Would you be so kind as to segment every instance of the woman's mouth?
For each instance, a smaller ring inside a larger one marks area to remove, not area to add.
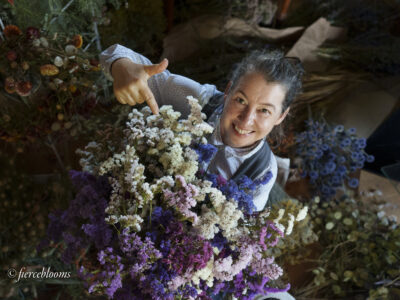
[[[233,124],[233,129],[234,127],[235,132],[241,135],[248,135],[252,133],[253,132],[255,131],[246,130],[239,128],[237,125]]]

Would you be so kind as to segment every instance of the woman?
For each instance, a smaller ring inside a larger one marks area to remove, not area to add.
[[[185,77],[173,74],[166,70],[168,62],[165,58],[160,64],[153,65],[146,57],[120,45],[113,45],[104,51],[100,56],[101,62],[106,74],[110,75],[114,82],[114,93],[119,103],[133,105],[146,102],[154,113],[158,113],[158,107],[167,104],[172,105],[174,109],[181,112],[183,117],[187,116],[190,109],[185,97],[193,96],[199,100],[208,118],[207,121],[216,128],[208,141],[219,149],[207,167],[210,172],[221,175],[226,179],[237,179],[244,175],[259,182],[253,198],[254,209],[259,212],[265,207],[271,189],[277,177],[277,162],[266,141],[267,136],[275,126],[279,125],[285,118],[289,111],[289,106],[301,89],[301,78],[304,72],[300,64],[292,59],[284,58],[282,53],[276,51],[271,53],[255,52],[244,59],[234,70],[224,93],[218,91],[214,85],[205,84],[203,85]]]

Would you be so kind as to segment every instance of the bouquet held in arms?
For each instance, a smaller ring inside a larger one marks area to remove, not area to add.
[[[213,128],[203,120],[204,116],[196,99],[187,97],[192,111],[187,119],[180,119],[180,113],[173,110],[171,106],[160,107],[159,115],[152,115],[148,107],[130,112],[123,139],[112,147],[93,142],[89,143],[85,151],[81,151],[83,172],[71,171],[72,180],[77,189],[77,195],[67,210],[51,216],[52,221],[48,230],[49,240],[64,243],[62,258],[66,263],[76,262],[79,277],[84,280],[89,293],[105,295],[113,299],[211,299],[212,295],[222,294],[243,299],[253,299],[255,295],[288,290],[290,286],[277,281],[284,271],[274,261],[271,251],[280,239],[292,231],[294,222],[303,219],[307,213],[307,206],[296,212],[279,211],[279,217],[272,221],[269,210],[259,213],[253,213],[252,194],[257,184],[264,184],[272,177],[269,172],[255,183],[245,176],[236,182],[226,180],[217,174],[210,174],[202,167],[210,161],[216,151],[215,147],[207,143],[206,135],[212,133]],[[103,154],[108,152],[113,154],[107,157]]]

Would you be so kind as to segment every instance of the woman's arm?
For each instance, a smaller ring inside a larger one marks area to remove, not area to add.
[[[180,111],[184,118],[189,112],[189,107],[185,98],[190,95],[198,99],[203,107],[208,101],[217,91],[215,85],[204,84],[200,84],[186,77],[170,73],[167,69],[159,73],[153,74],[147,78],[147,85],[159,106],[168,104],[173,105],[174,109]],[[114,87],[119,84],[116,80],[120,81],[127,80],[127,76],[138,77],[139,69],[135,70],[133,65],[124,66],[112,69],[118,65],[112,63],[123,58],[127,58],[135,64],[143,66],[161,66],[159,65],[152,65],[151,61],[145,57],[123,46],[116,44],[103,51],[100,56],[100,60],[104,70],[108,78],[114,80]],[[139,91],[137,94],[131,92],[131,96],[136,97],[144,96],[139,92],[146,88],[138,85],[132,80],[128,78],[131,83],[123,88],[124,93],[128,93],[131,91]],[[124,75],[121,70],[127,70]],[[130,72],[132,75],[125,75]]]

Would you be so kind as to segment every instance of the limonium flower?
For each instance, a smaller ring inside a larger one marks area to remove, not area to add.
[[[170,207],[175,207],[179,213],[183,215],[185,218],[192,219],[195,224],[197,223],[198,219],[197,214],[190,210],[192,208],[196,206],[197,202],[195,198],[198,194],[198,190],[196,186],[192,184],[187,184],[183,176],[177,175],[176,178],[176,187],[179,189],[175,192],[164,189],[163,192],[164,198]]]
[[[253,195],[259,185],[266,184],[272,179],[272,172],[267,172],[255,180],[243,176],[235,181],[226,179],[219,174],[211,174],[199,167],[210,161],[216,152],[216,148],[208,144],[206,138],[214,129],[205,122],[201,107],[195,98],[189,97],[188,102],[191,107],[191,113],[187,119],[180,119],[180,113],[173,110],[171,106],[161,106],[158,115],[153,115],[148,107],[138,110],[134,108],[128,117],[123,137],[109,154],[98,153],[103,146],[99,143],[92,143],[79,153],[85,157],[82,161],[84,169],[93,173],[71,172],[77,195],[67,210],[51,215],[51,226],[48,231],[49,239],[58,242],[63,241],[65,245],[62,255],[64,261],[69,263],[78,258],[79,277],[85,281],[89,293],[106,296],[110,299],[204,299],[218,292],[225,292],[241,299],[252,299],[257,293],[264,294],[271,292],[270,282],[278,279],[284,271],[275,263],[270,251],[285,234],[290,234],[296,221],[303,219],[307,213],[307,208],[300,211],[282,211],[273,219],[269,212],[254,213]],[[335,163],[327,166],[329,172],[336,168]]]

